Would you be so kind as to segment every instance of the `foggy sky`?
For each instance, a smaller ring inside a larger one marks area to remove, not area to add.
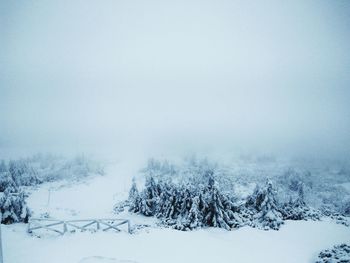
[[[18,1],[2,0],[0,6],[0,149],[26,149],[38,151],[60,151],[66,149],[70,151],[150,152],[155,151],[232,151],[290,151],[301,150],[316,155],[328,154],[341,155],[350,154],[350,1],[344,1],[85,1]]]

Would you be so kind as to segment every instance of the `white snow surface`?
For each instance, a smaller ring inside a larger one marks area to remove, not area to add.
[[[101,232],[91,233],[87,232],[70,234],[64,236],[39,238],[30,236],[25,231],[27,227],[23,224],[19,224],[3,227],[4,262],[24,263],[29,262],[44,263],[49,262],[54,263],[63,262],[67,263],[90,262],[136,262],[140,263],[189,262],[228,262],[246,263],[250,262],[291,263],[313,262],[321,250],[343,242],[350,242],[350,228],[329,221],[321,222],[315,222],[307,221],[295,222],[289,221],[278,231],[265,231],[246,227],[233,231],[228,231],[214,228],[188,232],[183,232],[170,229],[154,229],[131,235],[126,233]]]
[[[50,217],[60,219],[68,219],[72,218],[76,219],[89,218],[107,218],[111,216],[115,217],[113,211],[113,207],[118,201],[125,200],[128,195],[128,191],[131,185],[131,178],[137,175],[137,170],[132,166],[121,163],[117,163],[108,166],[106,170],[106,174],[102,176],[96,176],[92,178],[87,178],[82,181],[73,182],[69,181],[62,181],[42,184],[38,189],[31,189],[31,193],[27,201],[28,205],[33,211],[33,217],[38,217],[44,213],[49,213]]]
[[[350,244],[350,228],[335,223],[329,220],[315,221],[287,221],[279,231],[267,231],[246,227],[231,231],[212,228],[186,232],[163,228],[146,228],[135,234],[108,232],[85,232],[69,233],[63,236],[52,235],[37,237],[26,233],[26,224],[2,225],[2,238],[4,259],[4,263],[57,263],[152,263],[221,262],[251,263],[260,262],[309,263],[314,262],[318,254],[322,250],[344,242]],[[117,217],[111,210],[117,201],[125,199],[131,182],[131,177],[137,174],[137,170],[130,166],[118,164],[110,167],[106,175],[87,179],[82,182],[71,183],[67,182],[48,183],[32,190],[27,202],[37,218],[43,213],[48,212],[50,216],[59,219],[75,219]],[[122,212],[118,217],[130,219],[132,224],[141,223],[154,225],[154,219]],[[48,205],[48,192],[51,188],[50,201]]]

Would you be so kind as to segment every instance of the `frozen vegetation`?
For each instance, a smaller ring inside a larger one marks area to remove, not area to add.
[[[164,161],[150,160],[146,168],[141,171],[145,180],[144,186],[138,189],[136,179],[132,184],[127,201],[117,204],[116,211],[121,211],[124,207],[128,207],[129,211],[147,216],[159,217],[161,224],[181,230],[189,230],[202,227],[217,227],[229,230],[247,225],[267,230],[271,229],[278,230],[285,220],[318,220],[323,216],[329,216],[337,219],[340,223],[347,224],[346,216],[349,216],[349,191],[341,185],[349,181],[349,174],[343,166],[339,171],[333,172],[324,168],[323,174],[333,173],[333,177],[321,177],[318,171],[317,176],[313,176],[310,170],[298,170],[286,167],[279,170],[278,163],[268,159],[268,163],[276,165],[274,170],[266,176],[261,171],[241,174],[225,164],[211,163],[205,159],[190,158],[177,165]],[[259,161],[262,168],[266,165],[266,161]]]
[[[66,158],[58,155],[42,154],[38,154],[31,157],[7,161],[3,160],[0,160],[0,191],[5,191],[6,188],[11,188],[11,191],[17,191],[17,188],[23,186],[32,186],[47,182],[65,179],[66,180],[78,180],[85,177],[98,174],[103,175],[104,171],[102,166],[97,162],[83,155],[79,155],[73,158]]]
[[[350,261],[350,246],[346,244],[340,244],[342,245],[337,245],[335,246],[331,249],[326,249],[319,253],[318,259],[315,263],[349,263]]]

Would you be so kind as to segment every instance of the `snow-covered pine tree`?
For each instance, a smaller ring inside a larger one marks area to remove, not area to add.
[[[137,188],[136,181],[134,177],[132,181],[132,186],[129,192],[128,202],[129,204],[129,211],[136,213],[140,212],[140,208],[141,200],[139,192]]]
[[[157,184],[152,176],[150,176],[146,178],[145,189],[141,192],[140,212],[143,214],[147,216],[151,216],[155,215],[156,211],[157,203],[159,197],[160,191],[160,186]]]
[[[193,196],[191,188],[189,185],[185,185],[187,186],[180,186],[178,192],[179,193],[177,199],[177,205],[179,213],[177,217],[175,228],[181,230],[189,230],[189,227],[190,223],[188,219],[188,217],[190,210],[192,206],[192,200]]]
[[[304,188],[304,184],[301,182],[299,182],[297,187],[298,195],[296,199],[294,200],[290,199],[288,203],[284,204],[284,206],[282,210],[283,218],[286,220],[305,220],[309,219],[318,220],[319,218],[319,213],[313,209],[308,206],[305,202]]]
[[[200,208],[200,198],[199,196],[195,196],[192,200],[192,204],[188,214],[187,219],[188,227],[191,229],[202,227],[203,223],[203,217],[202,212]]]
[[[0,192],[4,192],[7,188],[9,192],[17,192],[18,190],[16,185],[10,173],[7,171],[8,172],[4,172],[0,173]]]
[[[233,199],[231,196],[223,194],[222,197],[223,210],[226,212],[227,216],[227,221],[230,222],[230,227],[232,228],[236,228],[240,227],[244,225],[244,221],[240,213],[240,210],[238,206],[236,205],[235,204]],[[224,216],[226,216],[225,213]]]
[[[169,186],[165,183],[160,186],[160,190],[161,189],[158,199],[157,197],[157,205],[155,213],[155,216],[159,218],[165,217],[168,205],[169,205],[170,191]]]
[[[276,194],[271,181],[267,180],[266,184],[264,189],[261,189],[256,192],[255,195],[256,200],[254,205],[257,212],[253,217],[252,227],[256,227],[261,228],[265,230],[271,229],[278,230],[280,226],[284,223],[283,221],[283,217],[280,211],[281,210],[278,205],[276,198]]]
[[[9,171],[8,172],[8,167],[4,160],[1,160],[0,165],[0,192],[4,192],[7,188],[9,192],[16,192],[17,188],[16,184],[13,179]]]
[[[18,222],[23,222],[27,223],[30,215],[30,211],[26,205],[24,192],[20,192],[16,194],[12,193],[6,189],[3,195],[0,199],[0,208],[1,216],[2,220],[1,223],[8,224],[10,224]]]
[[[256,185],[256,186],[252,194],[249,196],[247,198],[245,206],[250,209],[254,210],[259,211],[262,203],[264,199],[265,194],[264,189],[261,188],[260,185]]]
[[[188,185],[184,187],[181,187],[180,202],[180,216],[184,218],[186,218],[187,217],[192,205],[192,191],[189,185]]]
[[[233,224],[228,214],[224,209],[223,201],[223,197],[219,190],[217,186],[212,171],[209,175],[209,180],[207,190],[204,194],[205,198],[204,199],[206,204],[206,208],[204,211],[204,224],[208,226],[223,228],[230,230]]]
[[[8,169],[11,175],[13,180],[16,184],[18,186],[26,186],[39,184],[41,182],[38,178],[36,171],[23,160],[18,160],[16,161],[10,161],[9,163],[9,167]]]

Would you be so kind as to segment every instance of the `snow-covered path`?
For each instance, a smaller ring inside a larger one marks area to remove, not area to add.
[[[38,217],[44,213],[49,213],[50,217],[60,219],[83,218],[88,218],[93,217],[100,218],[112,216],[113,206],[119,201],[127,198],[127,194],[131,184],[131,179],[138,171],[134,168],[140,166],[133,166],[122,163],[116,163],[106,167],[106,174],[102,176],[96,176],[92,178],[86,178],[85,180],[77,182],[66,182],[66,181],[47,183],[42,184],[39,188],[32,191],[27,201],[28,205],[34,213],[33,216]]]
[[[210,229],[188,232],[184,232],[168,229],[152,229],[148,232],[131,235],[124,233],[106,233],[102,232],[94,233],[79,233],[58,237],[36,238],[25,234],[25,225],[20,224],[3,227],[4,262],[19,263],[33,262],[38,263],[45,263],[111,262],[166,263],[202,262],[243,263],[265,262],[274,263],[311,263],[320,250],[342,242],[350,242],[350,228],[327,221],[321,222],[290,221],[278,231],[264,231],[246,227],[231,232],[219,229]]]

